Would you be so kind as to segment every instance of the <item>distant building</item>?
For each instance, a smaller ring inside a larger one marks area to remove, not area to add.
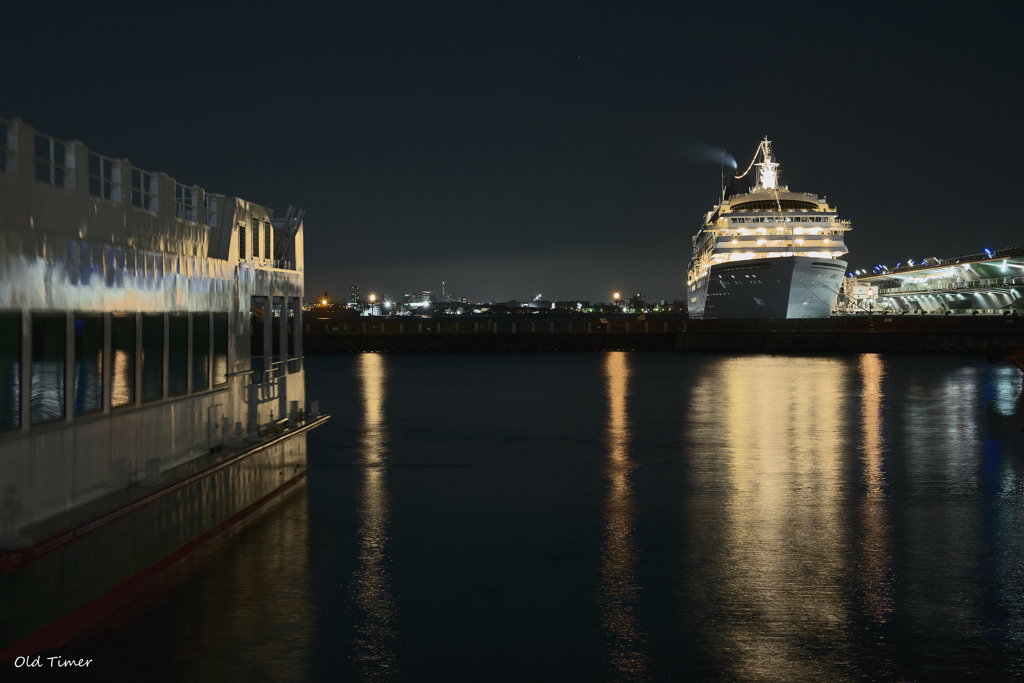
[[[871,271],[856,271],[847,276],[838,310],[843,313],[860,313],[956,315],[1024,315],[1024,248],[1012,246],[996,251],[986,250],[982,253],[943,259],[933,257],[916,263],[898,264],[892,269],[880,264]]]
[[[354,284],[350,286],[349,295],[349,304],[354,304],[356,305],[360,303],[360,289],[358,284]]]
[[[406,294],[403,299],[403,305],[408,308],[413,309],[417,309],[427,307],[436,302],[435,293],[432,291],[423,291]]]

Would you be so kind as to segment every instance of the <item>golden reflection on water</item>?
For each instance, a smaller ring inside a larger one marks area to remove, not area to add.
[[[892,586],[891,536],[885,489],[886,485],[883,464],[884,450],[882,381],[885,375],[885,363],[881,356],[874,354],[864,354],[860,361],[861,383],[862,453],[866,491],[861,508],[863,566],[862,571],[867,611],[877,622],[884,622],[893,609]]]
[[[636,514],[629,474],[636,465],[629,456],[630,429],[627,406],[630,372],[627,353],[613,352],[606,355],[604,369],[608,410],[606,433],[607,454],[604,471],[608,481],[608,491],[604,508],[605,536],[602,555],[600,601],[604,626],[611,640],[609,658],[611,666],[621,680],[644,680],[648,666],[648,657],[645,638],[634,609],[640,590],[635,574],[636,550],[632,536]]]
[[[821,657],[811,656],[806,647],[812,644],[831,652],[845,647],[846,629],[851,609],[844,587],[849,558],[849,530],[843,522],[841,444],[849,366],[826,358],[743,357],[719,360],[711,381],[700,384],[705,416],[714,423],[715,444],[702,457],[724,458],[723,483],[728,493],[723,512],[721,563],[714,576],[728,605],[722,645],[731,655],[724,665],[731,670],[729,678],[747,680],[825,680],[833,669]]]
[[[388,557],[386,553],[388,534],[389,497],[386,487],[387,428],[385,411],[387,371],[385,356],[377,354],[361,354],[358,369],[362,390],[363,420],[360,438],[360,458],[358,463],[363,469],[363,483],[360,496],[358,568],[353,581],[355,603],[362,612],[362,619],[357,625],[356,656],[363,680],[382,680],[398,672],[394,650],[396,609],[391,593],[390,578],[387,571]]]
[[[113,361],[111,406],[119,406],[134,403],[134,355],[124,350],[114,350]]]

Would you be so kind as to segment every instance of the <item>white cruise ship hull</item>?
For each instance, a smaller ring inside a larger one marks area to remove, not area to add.
[[[813,257],[794,256],[721,263],[711,267],[708,276],[702,280],[696,291],[690,293],[689,308],[690,317],[697,319],[775,318],[783,319],[826,318],[831,316],[848,263],[842,260]]]

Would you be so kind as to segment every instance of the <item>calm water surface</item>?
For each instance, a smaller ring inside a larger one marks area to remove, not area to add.
[[[63,653],[90,656],[106,671],[140,670],[150,679],[226,680],[509,681],[785,680],[790,681],[1000,679],[1024,678],[1024,413],[1020,370],[963,359],[863,355],[842,358],[599,353],[590,354],[366,355],[308,358],[308,392],[333,418],[309,437],[309,484],[174,568],[128,606],[65,648]]]

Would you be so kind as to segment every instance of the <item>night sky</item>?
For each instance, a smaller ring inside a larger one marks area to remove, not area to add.
[[[306,210],[306,284],[309,295],[325,290],[341,299],[352,282],[380,295],[430,289],[486,301],[531,298],[606,300],[614,290],[671,300],[685,297],[685,267],[701,216],[718,200],[720,164],[700,159],[723,144],[744,169],[764,136],[771,138],[789,189],[825,195],[855,227],[847,237],[850,269],[935,256],[944,257],[1024,243],[1020,222],[1022,114],[1019,5],[918,4],[912,13],[890,4],[792,5],[741,2],[597,5],[593,3],[372,3],[302,8],[289,3],[188,6],[180,3],[88,4],[52,12],[6,8],[0,117],[19,117],[56,138],[81,140],[94,150],[220,193],[242,197],[283,212],[290,203]]]

